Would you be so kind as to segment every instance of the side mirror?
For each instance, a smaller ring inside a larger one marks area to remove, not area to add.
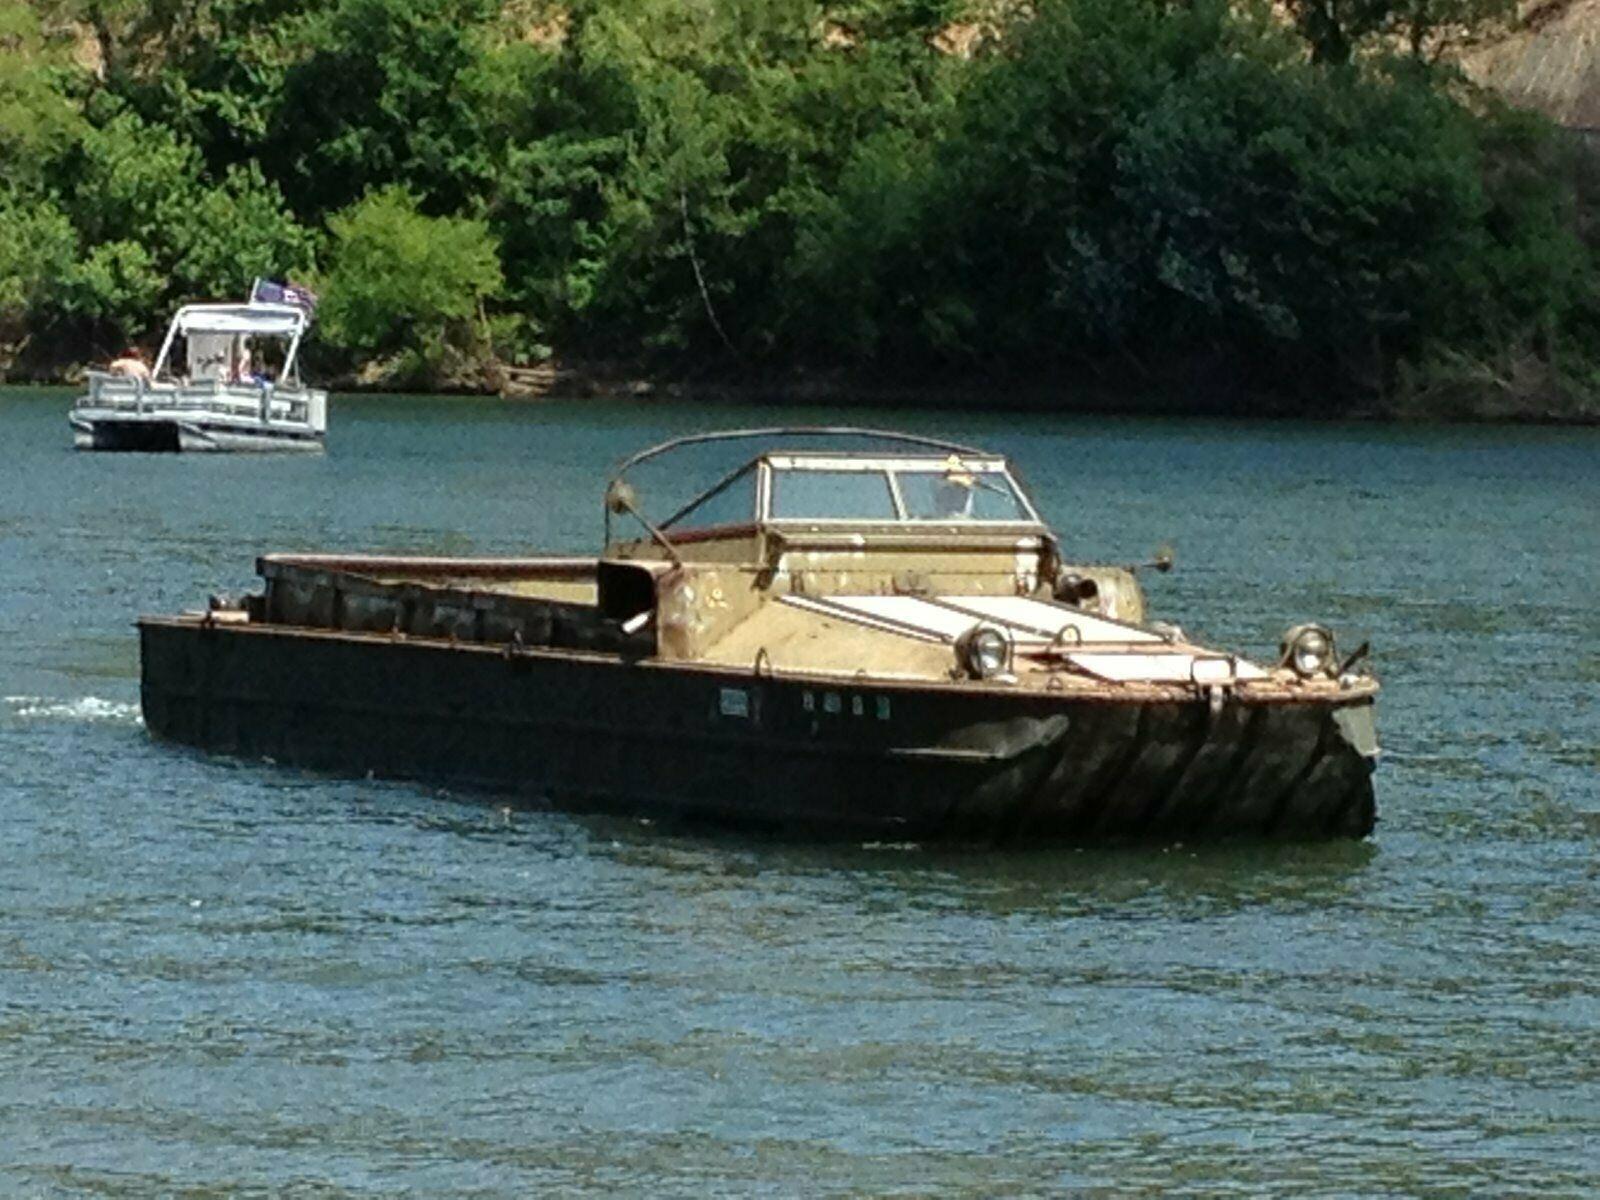
[[[615,479],[607,490],[604,502],[608,511],[620,515],[631,512],[637,512],[637,498],[633,487],[625,481]]]

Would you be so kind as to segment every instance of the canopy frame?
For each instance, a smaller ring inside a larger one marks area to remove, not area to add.
[[[289,342],[280,379],[296,387],[300,386],[297,358],[299,347],[309,322],[304,310],[294,305],[252,302],[244,304],[194,304],[181,307],[170,324],[151,374],[157,380],[168,367],[173,344],[180,334],[186,337],[193,333],[217,333],[241,336],[286,338]]]

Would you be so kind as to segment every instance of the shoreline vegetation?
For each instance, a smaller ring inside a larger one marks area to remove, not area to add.
[[[962,375],[930,379],[894,379],[883,376],[796,371],[779,377],[668,377],[646,374],[615,363],[559,365],[549,361],[538,368],[510,368],[519,374],[538,374],[550,379],[539,387],[505,381],[498,364],[489,365],[482,380],[403,386],[350,376],[318,381],[336,396],[418,396],[462,401],[507,400],[533,405],[580,400],[679,403],[731,408],[788,405],[799,407],[1012,412],[1127,417],[1338,421],[1345,422],[1600,427],[1600,404],[1542,403],[1500,381],[1475,380],[1458,389],[1365,396],[1339,406],[1311,407],[1300,398],[1267,391],[1241,392],[1221,382],[1168,380],[1141,386],[1108,384],[1090,374],[1044,378]],[[79,387],[80,367],[42,378],[0,380],[0,389],[68,391]]]
[[[152,349],[178,303],[240,297],[256,275],[307,283],[322,295],[306,371],[335,390],[627,396],[1251,416],[1600,423],[1600,162],[1582,140],[1472,84],[1451,64],[1453,48],[1518,19],[1514,0],[1291,0],[1276,6],[1217,0],[851,0],[569,0],[203,0],[171,7],[124,0],[0,0],[0,382],[68,382],[131,343]]]

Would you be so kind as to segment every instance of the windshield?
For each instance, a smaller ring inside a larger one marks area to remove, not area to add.
[[[773,473],[771,514],[774,519],[845,519],[891,521],[899,519],[886,471],[873,470],[780,470]]]
[[[663,522],[662,528],[697,529],[745,525],[754,521],[756,513],[754,490],[753,467],[747,466],[725,481],[693,501]]]
[[[900,466],[888,464],[855,467],[831,464],[825,467],[786,466],[773,469],[769,516],[776,520],[847,520],[881,522],[924,521],[1032,522],[1036,520],[1003,470],[957,465]]]
[[[920,470],[894,472],[908,520],[928,520],[1027,521],[1031,519],[1006,477],[998,472],[974,473],[962,470]]]

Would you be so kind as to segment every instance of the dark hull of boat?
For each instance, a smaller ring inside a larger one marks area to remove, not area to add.
[[[255,425],[241,421],[219,422],[195,418],[180,420],[148,419],[94,419],[73,418],[74,444],[80,450],[145,453],[254,451],[320,451],[323,447],[323,436],[309,430]]]
[[[90,423],[75,424],[75,440],[78,448],[108,451],[135,452],[178,452],[183,448],[179,424],[175,421],[128,420],[124,421],[104,420]]]
[[[1089,698],[770,676],[593,654],[175,617],[141,621],[142,699],[147,728],[155,736],[217,752],[329,771],[437,781],[514,793],[531,804],[779,830],[794,836],[908,840],[949,839],[1019,843],[1117,839],[1360,838],[1374,827],[1373,763],[1347,731],[1370,716],[1370,699],[1260,702]]]

